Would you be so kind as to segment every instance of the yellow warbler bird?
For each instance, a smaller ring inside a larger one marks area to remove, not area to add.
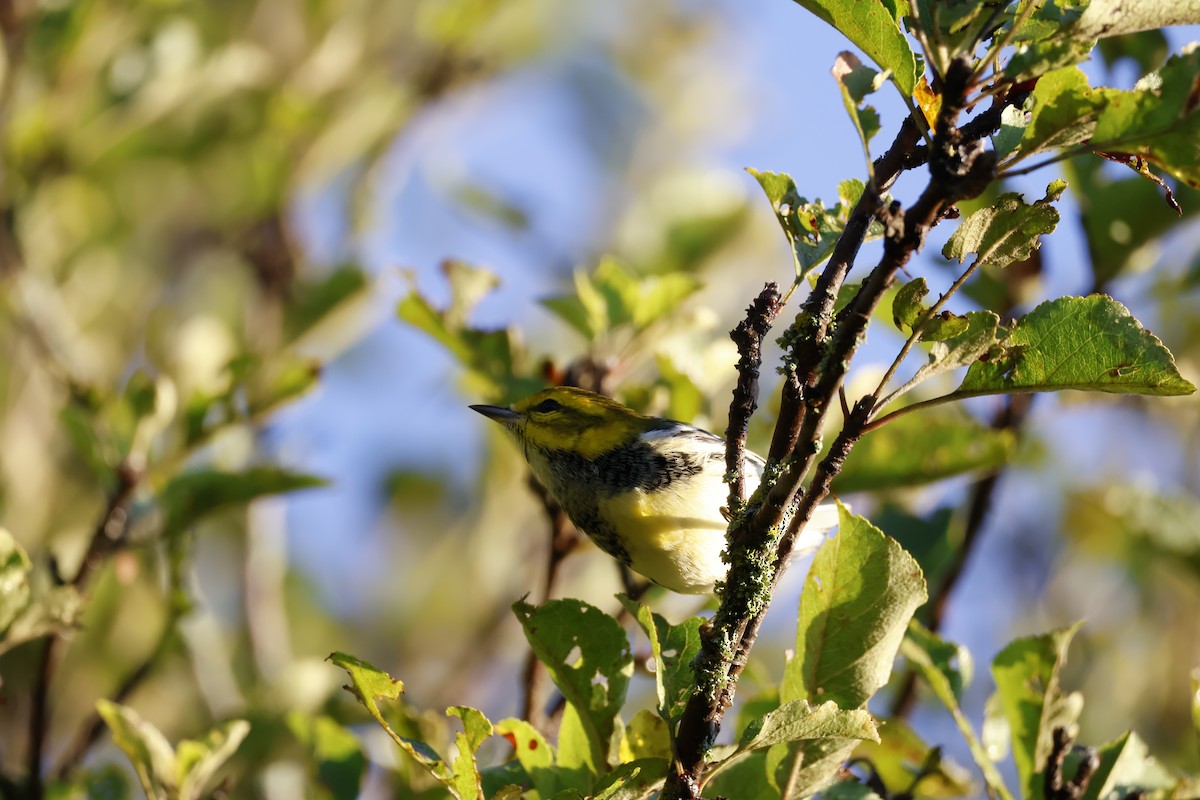
[[[535,476],[552,494],[578,529],[590,537],[601,549],[655,583],[681,594],[712,593],[715,583],[724,579],[728,568],[721,558],[728,523],[721,509],[728,501],[724,440],[708,432],[673,420],[644,416],[607,397],[573,387],[551,387],[510,406],[472,405],[472,409],[502,424],[519,445]],[[821,505],[801,534],[794,552],[814,549],[838,520],[833,505]],[[747,451],[745,461],[747,492],[752,492],[759,484],[765,463],[761,457]]]

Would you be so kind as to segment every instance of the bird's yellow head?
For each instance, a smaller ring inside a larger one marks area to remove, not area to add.
[[[540,391],[510,407],[483,405],[471,405],[472,409],[504,425],[519,441],[542,450],[570,452],[590,460],[634,440],[653,425],[654,419],[642,415],[607,397],[578,388],[561,386]]]

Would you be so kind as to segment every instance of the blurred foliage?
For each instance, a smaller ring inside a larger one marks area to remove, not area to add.
[[[692,72],[723,11],[663,0],[629,6],[488,0],[270,0],[212,3],[47,0],[0,7],[0,343],[0,755],[0,794],[7,798],[209,797],[648,797],[662,784],[702,622],[676,598],[613,602],[617,572],[581,547],[557,592],[587,599],[507,606],[543,581],[545,513],[514,453],[489,446],[473,483],[404,463],[378,481],[389,511],[378,527],[405,533],[382,544],[348,528],[328,533],[377,568],[339,581],[380,584],[368,611],[318,595],[310,571],[291,569],[274,495],[336,487],[339,478],[273,440],[275,415],[322,392],[331,362],[343,368],[370,329],[384,278],[363,261],[362,236],[390,222],[378,209],[389,153],[439,107],[525,72],[560,69],[573,47],[587,51],[571,85],[589,108],[575,133],[631,196],[611,215],[601,241],[540,305],[547,323],[495,324],[483,306],[502,289],[496,270],[457,260],[456,244],[443,242],[442,286],[410,277],[397,316],[447,351],[471,400],[508,404],[547,383],[580,382],[610,391],[634,408],[720,429],[735,356],[720,331],[753,293],[746,264],[771,215],[784,231],[798,280],[826,262],[870,176],[845,179],[830,202],[806,198],[788,174],[750,170],[769,200],[768,213],[730,184],[668,158],[685,151],[686,119],[719,115],[703,89],[684,106],[678,80]],[[852,752],[888,789],[928,797],[970,796],[979,780],[899,719],[879,726],[864,704],[887,685],[897,650],[949,712],[990,791],[1004,797],[991,745],[1005,739],[1027,795],[1038,796],[1058,723],[1101,747],[1090,798],[1131,786],[1182,797],[1196,768],[1194,603],[1200,598],[1195,403],[1105,405],[1166,440],[1169,486],[1132,484],[1124,472],[1095,487],[1073,483],[1051,440],[1049,468],[1020,459],[1014,432],[981,423],[974,407],[906,413],[951,397],[1063,388],[1183,394],[1200,360],[1196,173],[1195,50],[1173,56],[1158,30],[1100,40],[1099,55],[1148,77],[1129,90],[1101,88],[1074,65],[1095,43],[1070,31],[1075,12],[1050,2],[1028,17],[1008,79],[1044,73],[1028,105],[1007,117],[994,143],[1012,173],[1031,155],[1062,152],[1078,220],[1056,211],[1061,182],[1030,204],[1013,192],[985,197],[942,252],[950,259],[975,255],[964,307],[942,310],[918,276],[876,320],[926,346],[900,388],[916,397],[857,448],[835,486],[876,519],[849,516],[806,580],[793,660],[748,700],[719,750],[710,793],[776,797],[783,789],[862,797],[872,788],[834,776]],[[1062,536],[1031,545],[1037,570],[1053,572],[1036,609],[1001,597],[1048,628],[1088,614],[1089,627],[1018,640],[995,658],[996,698],[979,734],[971,725],[969,653],[908,619],[930,620],[924,582],[939,586],[964,545],[958,501],[934,485],[943,478],[1040,469],[1063,487]],[[919,56],[886,2],[861,15],[844,1],[799,3],[842,31],[881,71],[843,55],[837,80],[865,149],[882,124],[865,95],[897,88],[925,110],[938,102],[921,71],[991,24],[1016,24],[1011,9],[990,20],[960,2],[911,27],[936,45]],[[1042,270],[1038,236],[1076,221],[1087,250],[1087,290],[1121,291],[1127,299],[1061,298],[1029,310]],[[419,710],[458,701],[507,709],[526,642],[566,698],[557,731],[454,704],[444,715]],[[536,229],[541,211],[475,174],[441,188],[447,202],[516,240]],[[425,426],[422,409],[403,409],[377,425]],[[1072,636],[1095,670],[1065,663]],[[772,249],[766,274],[793,278]],[[1162,199],[1165,185],[1182,208],[1183,224]],[[414,701],[386,673],[401,666]],[[1104,604],[1091,565],[1118,599]],[[337,690],[339,666],[349,673],[353,694]],[[1134,172],[1095,157],[1113,150]],[[958,390],[942,381],[971,364]]]

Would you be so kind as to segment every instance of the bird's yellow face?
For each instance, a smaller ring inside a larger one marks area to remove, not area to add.
[[[515,437],[528,445],[544,450],[570,452],[587,459],[593,459],[633,440],[649,426],[651,420],[604,396],[573,387],[552,387],[538,392],[508,408],[493,406],[471,406],[477,411],[505,425]]]

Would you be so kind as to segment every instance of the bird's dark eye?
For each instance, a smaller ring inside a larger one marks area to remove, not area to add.
[[[561,405],[557,400],[551,399],[544,400],[532,409],[534,412],[543,413],[548,413],[559,410],[563,407]]]

